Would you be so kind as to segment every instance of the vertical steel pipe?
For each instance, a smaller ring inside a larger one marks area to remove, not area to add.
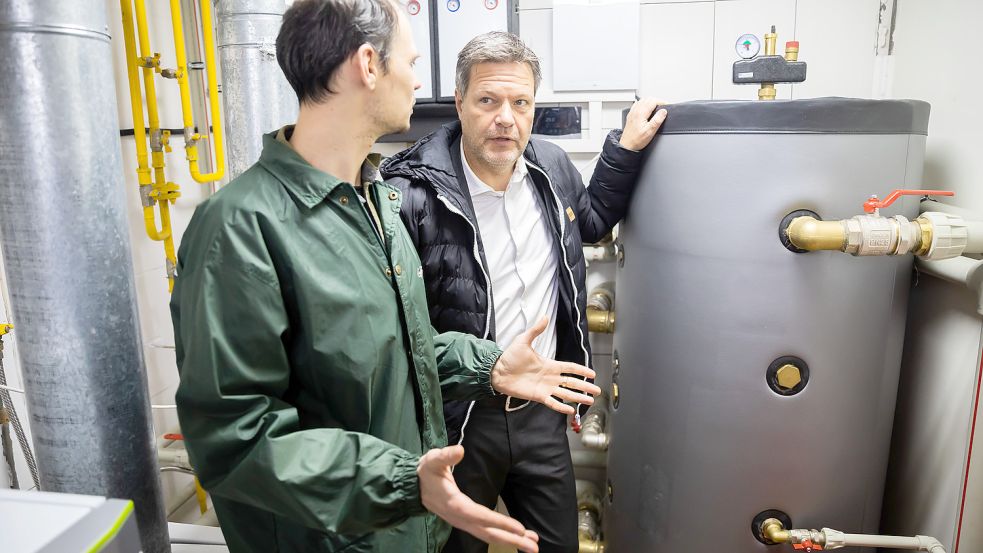
[[[262,149],[262,135],[294,122],[298,112],[297,98],[282,72],[276,58],[275,42],[287,4],[284,0],[218,0],[216,4],[218,24],[217,39],[222,76],[229,178],[235,178],[258,160]]]
[[[170,551],[153,442],[147,380],[140,337],[131,255],[124,209],[123,174],[110,41],[103,0],[6,0],[0,4],[0,48],[7,61],[0,85],[0,237],[26,391],[29,418],[43,490],[132,499],[135,503],[144,552]]]

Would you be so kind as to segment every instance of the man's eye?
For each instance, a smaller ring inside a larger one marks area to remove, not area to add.
[[[478,101],[483,104],[488,104],[492,103],[493,100],[491,98],[487,97],[483,97]]]

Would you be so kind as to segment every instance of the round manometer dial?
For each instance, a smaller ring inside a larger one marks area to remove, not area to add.
[[[738,38],[735,47],[737,54],[744,59],[749,59],[753,58],[759,54],[761,46],[761,42],[757,36],[753,34],[744,34]]]
[[[416,0],[410,0],[407,4],[406,8],[408,12],[412,17],[419,14],[421,10],[421,4]]]

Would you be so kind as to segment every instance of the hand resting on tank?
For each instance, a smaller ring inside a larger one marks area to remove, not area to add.
[[[651,98],[643,98],[633,104],[625,120],[625,124],[620,143],[624,148],[635,151],[641,151],[650,143],[667,117],[667,109],[657,109],[665,103]]]

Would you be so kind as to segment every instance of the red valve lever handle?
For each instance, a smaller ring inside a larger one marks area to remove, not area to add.
[[[872,213],[877,209],[886,207],[892,204],[903,195],[928,196],[954,196],[954,191],[919,190],[897,189],[889,194],[884,200],[870,199],[864,202],[863,206],[865,213]]]

